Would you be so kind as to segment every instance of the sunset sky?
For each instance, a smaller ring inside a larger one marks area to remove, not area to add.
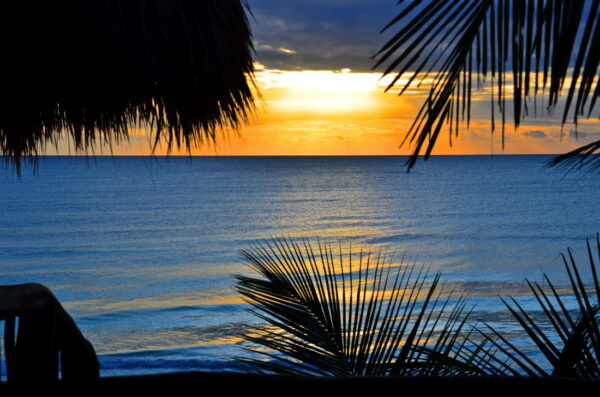
[[[381,80],[381,72],[370,70],[374,63],[373,56],[389,36],[378,32],[397,14],[396,0],[304,0],[300,2],[273,0],[250,0],[250,6],[253,14],[251,18],[256,52],[256,82],[262,98],[250,123],[236,134],[228,132],[216,147],[210,146],[194,149],[192,154],[211,155],[393,155],[409,153],[411,147],[399,145],[423,101],[428,88],[427,82],[399,97],[395,92],[383,93],[389,78]],[[561,134],[560,107],[551,115],[540,109],[536,118],[529,117],[517,131],[507,124],[506,148],[502,152],[499,131],[492,138],[490,132],[489,93],[484,90],[474,94],[473,119],[469,130],[463,129],[460,137],[450,146],[447,134],[437,144],[434,154],[562,153],[599,137],[600,125],[596,119],[581,120],[576,141],[573,125],[565,125]],[[132,131],[130,142],[112,147],[113,154],[150,154],[151,147],[147,131]],[[58,150],[63,154],[66,150],[63,143]],[[104,147],[96,151],[103,153],[111,149]],[[163,154],[165,149],[159,148],[156,154]]]

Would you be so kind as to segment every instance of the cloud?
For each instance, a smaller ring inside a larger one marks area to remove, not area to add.
[[[586,138],[591,135],[594,133],[592,133],[581,131],[577,131],[573,129],[571,129],[569,133],[569,138],[573,140],[577,140],[579,139]]]
[[[288,54],[294,54],[297,52],[294,50],[281,47],[277,49],[279,50],[278,51]]]
[[[530,138],[540,139],[545,138],[548,136],[547,135],[544,131],[538,130],[530,130],[522,133],[523,136],[532,137]]]
[[[394,1],[384,0],[306,0],[294,2],[275,0],[251,0],[250,5],[253,16],[251,20],[258,61],[270,69],[291,70],[337,70],[348,68],[355,72],[369,72],[374,64],[372,57],[392,34],[379,34],[379,32],[400,10]]]
[[[278,48],[276,48],[269,44],[260,44],[256,41],[254,45],[256,49],[262,53],[267,53],[271,52],[289,54],[295,54],[296,52],[295,50],[287,48],[282,47]]]

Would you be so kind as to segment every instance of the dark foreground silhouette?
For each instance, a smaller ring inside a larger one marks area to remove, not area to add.
[[[0,286],[0,320],[5,320],[5,339],[6,371],[8,382],[22,384],[26,382],[38,383],[56,381],[60,377],[66,381],[87,381],[99,378],[99,363],[92,344],[86,340],[71,317],[48,288],[40,284],[33,283],[7,286]]]
[[[40,284],[0,286],[0,320],[5,320],[5,346],[8,382],[0,383],[0,393],[43,387],[45,391],[54,390],[123,390],[131,387],[139,391],[156,392],[164,388],[169,390],[201,387],[206,388],[216,387],[221,392],[228,390],[234,391],[244,387],[260,390],[284,390],[293,387],[295,391],[317,390],[322,391],[364,391],[391,388],[404,392],[429,392],[437,390],[460,390],[463,394],[478,393],[482,390],[508,391],[534,387],[539,392],[546,391],[596,389],[600,388],[600,382],[563,378],[457,377],[353,377],[261,375],[257,374],[192,372],[137,376],[100,378],[98,359],[91,343],[86,340],[72,319],[49,289]]]
[[[344,393],[381,393],[392,390],[400,395],[426,396],[433,392],[458,392],[462,395],[483,395],[486,391],[493,390],[496,394],[535,390],[537,395],[552,393],[595,391],[600,389],[599,381],[580,380],[568,378],[454,377],[337,377],[268,375],[236,373],[185,372],[179,373],[100,378],[96,380],[80,381],[67,381],[63,380],[43,385],[44,391],[71,391],[93,390],[97,392],[116,392],[120,393],[124,390],[135,390],[137,395],[141,393],[168,395],[177,395],[178,391],[214,390],[221,394],[228,392],[236,393],[242,390],[255,391],[262,394],[288,394],[292,389],[296,394],[312,391],[323,393],[331,392],[340,395]],[[0,383],[0,393],[22,392],[29,389],[37,389],[41,385],[32,383]]]

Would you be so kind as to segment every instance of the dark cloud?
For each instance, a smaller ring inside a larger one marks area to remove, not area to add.
[[[589,138],[593,140],[596,139],[600,139],[600,131],[583,131],[571,129],[569,133],[569,139],[574,140],[579,140]]]
[[[277,68],[285,70],[320,69],[335,69],[350,68],[357,71],[369,71],[374,64],[371,58],[391,35],[389,31],[380,36],[379,31],[398,14],[402,8],[397,6],[398,0],[248,0],[253,16],[252,21],[254,37],[257,45],[257,60],[270,68]],[[583,22],[589,17],[591,1],[588,6],[584,7]],[[512,63],[512,55],[509,51],[505,67],[510,71]],[[582,38],[581,33],[577,35],[575,48],[577,49]],[[416,10],[429,7],[429,3],[425,1]],[[295,53],[287,53],[279,48],[295,50]],[[573,65],[576,57],[570,56],[570,61]],[[395,26],[392,31],[398,31]]]
[[[538,139],[544,138],[547,136],[545,132],[540,130],[529,130],[531,131],[526,131],[521,134],[524,136],[530,137]]]
[[[300,1],[278,0],[250,0],[249,5],[253,14],[252,23],[257,56],[257,60],[269,68],[288,70],[336,70],[347,68],[357,71],[369,71],[374,64],[372,57],[385,42],[389,35],[378,33],[399,11],[394,0],[304,0]]]
[[[582,139],[582,138],[586,138],[590,135],[592,135],[590,133],[582,131],[577,131],[573,129],[571,129],[569,133],[569,138],[573,140]]]

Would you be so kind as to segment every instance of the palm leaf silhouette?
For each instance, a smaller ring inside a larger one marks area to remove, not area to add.
[[[553,110],[564,89],[566,94],[562,125],[570,118],[576,124],[580,116],[590,117],[600,93],[600,87],[597,83],[600,60],[600,0],[581,1],[559,0],[409,0],[399,1],[402,10],[382,31],[397,25],[398,30],[376,55],[378,61],[374,67],[385,66],[383,75],[396,74],[386,90],[398,85],[401,94],[411,87],[431,80],[431,87],[425,101],[401,144],[412,144],[412,153],[407,163],[409,171],[422,153],[426,159],[430,156],[443,128],[448,129],[451,144],[453,136],[458,136],[461,125],[470,123],[473,86],[490,83],[491,132],[495,131],[498,117],[504,149],[508,95],[512,101],[513,124],[517,129],[524,116],[537,111],[537,96],[546,96],[545,110]],[[553,160],[557,163],[580,167],[589,164],[594,169],[600,165],[600,157],[588,155],[600,149],[600,140]]]
[[[494,329],[489,328],[491,332],[483,335],[491,345],[503,352],[506,360],[501,362],[497,357],[490,360],[496,363],[499,373],[511,374],[517,371],[532,376],[555,376],[594,379],[600,378],[600,331],[598,325],[600,285],[592,248],[588,239],[587,246],[593,285],[590,289],[585,285],[570,249],[563,259],[570,283],[570,290],[575,301],[575,308],[569,308],[567,300],[570,298],[560,291],[545,274],[544,277],[547,287],[527,281],[529,286],[540,308],[543,318],[549,326],[547,330],[540,326],[541,322],[530,313],[514,298],[504,301],[509,310],[546,360],[546,365],[534,362],[527,354]],[[597,252],[600,256],[600,236],[596,237]]]
[[[480,360],[477,349],[467,349],[467,339],[464,332],[468,314],[463,299],[443,295],[439,283],[439,273],[431,278],[423,267],[401,264],[399,270],[390,264],[382,254],[375,256],[362,252],[345,252],[341,247],[336,255],[330,245],[319,243],[314,245],[307,240],[279,239],[261,243],[241,252],[243,258],[262,278],[238,276],[237,289],[253,307],[252,311],[267,324],[246,335],[246,339],[263,348],[259,350],[268,360],[244,360],[254,370],[286,374],[312,374],[336,376],[435,375],[464,375],[482,374],[477,365]]]

